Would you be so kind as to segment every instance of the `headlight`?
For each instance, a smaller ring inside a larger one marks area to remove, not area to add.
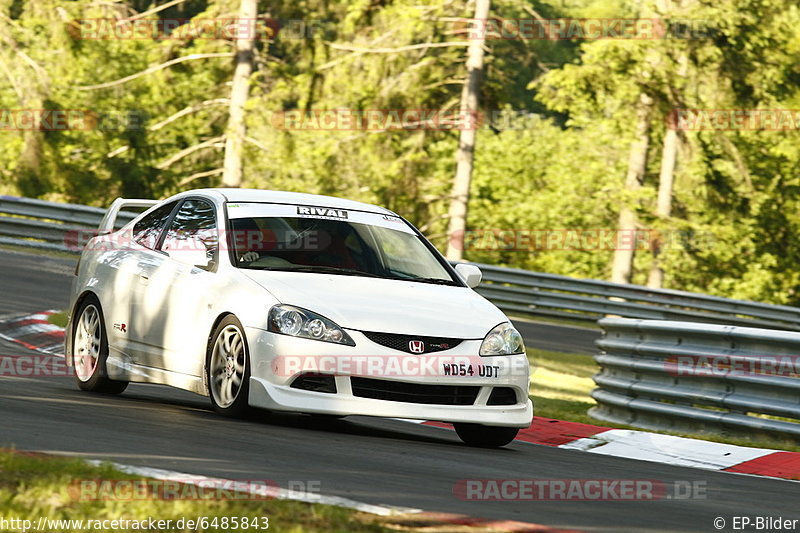
[[[520,334],[510,323],[506,322],[498,325],[489,332],[484,339],[478,353],[482,356],[508,355],[524,353],[525,349],[522,337]]]
[[[270,309],[268,329],[273,332],[298,337],[353,346],[356,344],[343,329],[327,318],[307,310],[289,305],[276,305]]]

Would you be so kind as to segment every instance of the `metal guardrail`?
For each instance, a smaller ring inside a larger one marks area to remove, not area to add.
[[[553,317],[592,322],[609,315],[646,319],[679,320],[762,327],[800,331],[800,309],[796,308],[723,298],[681,291],[611,283],[598,280],[582,279],[482,264],[477,264],[483,271],[483,282],[476,290],[503,310],[511,313]],[[98,228],[106,210],[100,208],[73,204],[63,204],[18,197],[0,196],[0,243],[77,253],[77,247],[68,243],[67,235],[76,236],[78,231]],[[131,212],[121,212],[116,219],[122,225],[137,215]]]
[[[482,283],[476,290],[506,312],[555,317],[581,321],[594,322],[608,315],[644,319],[693,321],[800,331],[800,308],[724,298],[670,289],[654,289],[637,285],[618,284],[599,280],[583,279],[481,264],[477,264],[484,274]]]
[[[590,415],[601,420],[653,429],[725,432],[751,436],[758,432],[800,440],[800,333],[740,327],[682,322],[607,318],[599,322],[606,335],[596,343],[602,352],[594,358],[602,370],[593,378],[598,386],[591,394],[598,404],[590,410]],[[780,419],[769,419],[755,415],[769,415]]]
[[[69,243],[69,238],[78,236],[79,232],[97,229],[107,209],[75,204],[65,204],[33,199],[8,196],[0,196],[0,244],[5,244],[78,254],[81,251]],[[133,219],[137,213],[124,212],[118,216],[118,221],[123,224]]]

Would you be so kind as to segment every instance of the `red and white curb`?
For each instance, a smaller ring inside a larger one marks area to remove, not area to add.
[[[586,424],[568,422],[536,416],[531,426],[520,431],[516,440],[531,443],[609,456],[614,456],[679,466],[757,475],[796,481],[800,481],[800,453],[748,447],[641,431],[616,429]],[[449,424],[428,422],[424,424],[438,427],[451,428]]]
[[[65,329],[50,323],[47,319],[58,311],[49,310],[34,314],[7,318],[0,323],[0,339],[18,344],[28,349],[51,355],[62,354],[65,335]]]

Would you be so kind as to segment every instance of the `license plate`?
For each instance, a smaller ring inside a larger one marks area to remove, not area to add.
[[[443,363],[443,376],[470,377],[474,376],[479,377],[495,378],[499,377],[499,365],[478,365],[459,363]]]

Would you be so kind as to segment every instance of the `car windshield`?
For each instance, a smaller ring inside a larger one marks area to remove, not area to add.
[[[232,232],[230,239],[233,260],[238,268],[337,274],[394,279],[448,285],[457,285],[447,270],[410,226],[397,216],[340,209],[269,204],[230,204],[228,209]]]

